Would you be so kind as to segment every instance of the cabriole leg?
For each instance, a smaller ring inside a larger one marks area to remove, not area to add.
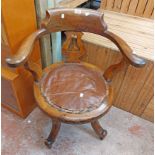
[[[53,143],[54,143],[55,140],[57,136],[60,129],[61,123],[60,121],[56,120],[52,120],[52,128],[50,133],[48,137],[45,142],[45,145],[49,148],[51,148]]]
[[[107,134],[107,131],[102,128],[98,121],[99,120],[94,120],[96,121],[92,121],[91,124],[92,127],[101,140],[103,140]]]

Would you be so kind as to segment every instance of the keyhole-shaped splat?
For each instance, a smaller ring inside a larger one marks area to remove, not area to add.
[[[62,50],[64,57],[65,55],[66,61],[67,62],[80,62],[80,58],[84,55],[86,51],[85,50],[84,45],[81,39],[81,38],[83,34],[82,32],[65,32],[66,38],[66,39],[63,45]]]

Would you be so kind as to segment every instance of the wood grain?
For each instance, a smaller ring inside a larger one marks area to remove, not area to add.
[[[141,117],[150,121],[154,122],[154,98],[152,98],[147,106],[144,111],[142,115],[141,116]]]
[[[114,0],[107,0],[106,9],[111,10],[113,10],[114,4]]]
[[[147,18],[150,18],[153,10],[154,8],[154,0],[148,0],[147,4],[145,8],[144,15],[143,16]]]
[[[147,77],[152,69],[152,66],[149,66],[148,64],[142,69],[137,69],[131,66],[129,66],[127,70],[123,81],[121,87],[119,91],[119,95],[116,97],[115,101],[118,107],[127,110],[125,111],[130,111],[131,108],[137,98],[137,96],[143,88],[144,84],[147,79]],[[136,92],[138,93],[135,93]]]
[[[89,0],[64,0],[60,2],[57,4],[57,7],[72,8],[74,8],[88,1]]]
[[[68,9],[64,8],[62,9],[51,9],[47,11],[47,15],[46,19],[42,22],[42,28],[33,33],[25,39],[25,40],[19,49],[17,54],[13,56],[10,58],[6,59],[7,62],[9,66],[15,67],[25,63],[28,59],[30,54],[33,47],[34,42],[40,37],[46,34],[51,32],[64,31],[82,31],[97,34],[106,38],[112,41],[118,48],[122,54],[125,60],[129,62],[131,64],[136,67],[141,67],[145,65],[145,60],[131,53],[133,52],[129,45],[121,38],[117,35],[109,31],[107,31],[107,26],[103,18],[103,13],[101,13],[97,11],[85,9]],[[96,23],[96,27],[94,27],[93,23],[89,23],[90,20],[92,20]],[[67,21],[72,21],[72,25],[71,23]],[[63,19],[65,15],[65,20],[63,20]],[[87,14],[89,14],[88,18]],[[63,16],[63,18],[59,18]]]
[[[4,25],[3,18],[2,16],[1,27],[1,34],[2,44],[6,46],[8,46],[8,41],[6,31]]]
[[[19,46],[26,36],[27,36],[36,30],[36,16],[35,12],[34,1],[32,0],[29,1],[25,0],[22,1],[16,0],[12,1],[2,1],[2,12],[4,27],[6,32],[9,45],[9,46],[11,50],[10,52],[13,54],[15,54]],[[34,61],[40,59],[39,46],[37,43],[33,46],[35,46],[33,53],[30,58],[30,59]]]
[[[133,50],[135,54],[146,58],[150,60],[153,60],[153,50],[154,46],[153,39],[153,29],[154,25],[152,20],[148,19],[143,19],[139,17],[129,16],[131,15],[122,14],[115,12],[109,11],[105,10],[107,11],[104,11],[104,17],[105,20],[108,25],[108,29],[124,39],[129,45]],[[85,33],[85,35],[81,38],[85,41],[89,42],[115,50],[119,51],[118,50],[118,48],[110,41],[98,35]],[[103,11],[104,10],[101,10],[99,11]],[[144,24],[145,26],[145,27],[143,26]]]
[[[113,10],[119,12],[120,12],[123,0],[115,0]]]
[[[3,24],[7,39],[7,43],[8,43],[6,47],[2,46],[2,62],[4,62],[6,57],[7,56],[16,53],[18,48],[21,43],[25,38],[26,37],[34,31],[35,31],[37,27],[36,20],[36,15],[35,11],[34,0],[24,0],[22,1],[18,0],[15,0],[11,1],[2,1],[2,14]],[[35,100],[33,94],[33,86],[32,88],[33,79],[32,75],[28,72],[22,67],[15,69],[9,69],[3,64],[2,70],[6,70],[2,73],[6,81],[11,84],[11,88],[13,91],[12,93],[15,98],[16,104],[18,107],[18,111],[12,110],[14,109],[10,106],[5,106],[10,104],[9,101],[5,104],[1,104],[6,108],[24,118],[25,117],[31,112],[36,105],[35,104]],[[29,58],[29,60],[33,61],[34,64],[35,62],[41,66],[40,61],[40,50],[38,42],[36,42],[32,51],[32,53]],[[14,74],[17,75],[17,78],[13,79],[12,78]],[[12,94],[8,94],[7,99]]]
[[[144,11],[148,0],[139,0],[138,5],[136,9],[136,11],[135,15],[138,16],[143,16],[143,13]]]
[[[128,11],[128,14],[135,15],[136,9],[138,4],[138,0],[131,0]]]
[[[116,13],[109,11],[104,11],[104,16],[110,30],[123,37],[129,44],[134,50],[136,54],[137,54],[148,59],[149,61],[145,68],[141,70],[135,68],[130,66],[126,66],[122,71],[115,75],[113,79],[112,84],[114,90],[114,106],[130,112],[134,114],[142,117],[151,121],[152,121],[153,117],[153,106],[149,102],[153,95],[153,41],[152,43],[153,37],[153,21],[128,15],[124,15]],[[117,47],[106,39],[104,39],[96,35],[88,34],[84,34],[83,39],[85,42],[85,48],[88,52],[88,61],[100,67],[104,72],[107,67],[114,62],[120,62],[121,57],[117,51],[118,51]],[[127,36],[131,34],[132,36],[136,34],[135,38]],[[148,46],[142,50],[144,44]],[[150,5],[151,1],[146,4]],[[141,25],[145,25],[145,29],[143,26]],[[140,30],[140,33],[136,33]],[[136,37],[140,37],[139,39]],[[141,40],[140,42],[137,40]],[[141,36],[144,35],[144,37]]]
[[[151,19],[154,19],[154,8],[151,15]]]
[[[8,84],[9,89],[6,89],[5,86],[3,87],[2,100],[2,106],[3,106],[11,111],[24,118],[36,107],[35,98],[34,100],[32,84],[33,84],[33,78],[31,74],[25,70],[26,71],[21,70],[21,74],[17,74],[13,72],[6,68],[3,68],[2,66],[2,76],[4,80],[3,82],[10,84],[9,86]],[[11,106],[11,104],[13,104],[16,106]],[[26,80],[26,84],[25,86],[25,82]],[[8,93],[5,93],[6,92]]]
[[[154,1],[152,0],[107,0],[109,1],[105,0],[102,0],[100,7],[100,9],[108,10],[112,11],[119,12],[132,15],[137,16],[148,18],[152,19],[152,12],[154,8],[154,3],[153,5]]]
[[[141,115],[146,108],[147,104],[148,105],[149,101],[153,94],[153,65],[152,61],[149,61],[147,65],[143,68],[141,69],[137,69],[133,67],[129,66],[124,66],[124,70],[123,68],[119,73],[115,75],[112,81],[112,85],[114,92],[114,100],[113,105],[117,107],[135,114],[136,115],[141,116]],[[105,48],[103,46],[99,46],[91,43],[85,42],[85,49],[87,50],[88,54],[88,62],[98,66],[104,73],[105,69],[115,62],[116,63],[120,61],[121,57],[120,53],[111,49]],[[153,117],[152,114],[150,114],[150,117]]]
[[[105,9],[106,8],[107,2],[109,0],[101,0],[100,9]]]
[[[2,105],[4,105],[4,106],[12,108],[12,110],[17,111],[15,112],[19,112],[19,108],[18,104],[16,100],[16,97],[14,92],[13,83],[18,77],[18,74],[16,74],[12,72],[9,72],[6,68],[5,70],[2,66],[2,73],[1,82],[2,86],[1,84],[2,94],[1,93],[2,97]]]
[[[130,110],[131,113],[141,116],[143,112],[147,106],[149,102],[153,96],[154,95],[153,91],[154,91],[153,85],[154,81],[153,83],[154,78],[153,73],[154,75],[153,70],[153,63],[151,62],[148,64],[151,68],[150,73],[147,74],[147,79],[146,79],[144,84],[143,87],[139,93],[139,94],[133,104]],[[149,67],[148,68],[149,70]]]
[[[132,0],[123,0],[122,3],[121,7],[120,12],[125,13],[127,13],[129,8],[130,2]]]

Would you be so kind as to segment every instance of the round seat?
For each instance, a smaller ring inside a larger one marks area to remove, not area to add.
[[[38,103],[42,109],[53,117],[57,117],[55,112],[59,113],[59,118],[65,121],[71,121],[69,117],[71,114],[72,120],[73,118],[75,122],[75,118],[81,121],[86,121],[90,116],[90,119],[95,118],[103,114],[106,110],[110,108],[110,104],[107,101],[109,94],[109,87],[106,83],[103,77],[103,73],[96,67],[87,63],[61,63],[56,65],[52,65],[44,70],[43,76],[39,83],[37,92],[38,91],[42,97],[42,100],[44,100],[44,106],[40,101],[40,99],[38,99],[38,95],[35,95],[36,99],[39,103]],[[45,105],[49,107],[49,109],[44,109]],[[50,109],[53,109],[54,111],[49,112]],[[80,116],[82,116],[80,120]]]

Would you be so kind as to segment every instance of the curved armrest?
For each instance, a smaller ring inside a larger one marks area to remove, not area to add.
[[[105,32],[104,32],[103,36],[104,36],[109,39],[116,44],[116,45],[120,50],[122,54],[125,58],[125,59],[129,61],[130,64],[136,67],[142,67],[146,64],[146,60],[142,59],[142,58],[135,55],[134,55],[132,50],[126,42],[122,39],[116,35],[111,32],[107,31]]]
[[[21,65],[25,63],[28,59],[28,58],[30,55],[34,45],[34,43],[36,40],[37,39],[44,34],[46,34],[46,30],[44,29],[40,29],[38,30],[30,35],[30,36],[25,39],[15,55],[11,56],[10,58],[6,58],[6,60],[7,64],[11,67],[16,67]]]

